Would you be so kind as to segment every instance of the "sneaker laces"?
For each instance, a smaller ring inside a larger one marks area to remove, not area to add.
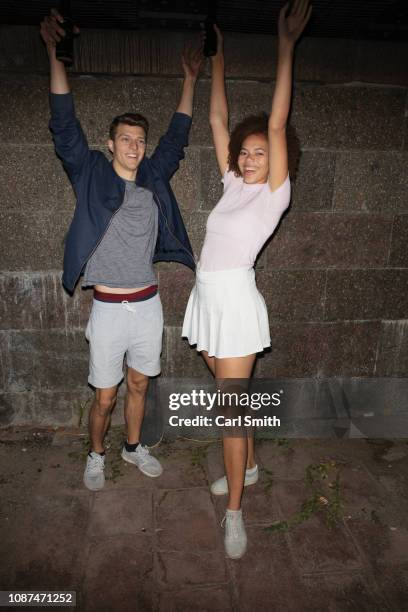
[[[148,448],[139,444],[136,450],[136,451],[140,458],[142,462],[147,460],[150,456],[150,454]]]
[[[102,469],[104,469],[104,457],[99,454],[94,453],[96,454],[89,456],[88,454],[88,458],[91,460],[87,462],[86,471],[89,473],[98,472]]]
[[[239,530],[238,528],[239,518],[243,516],[241,514],[233,515],[229,515],[225,514],[225,515],[221,522],[221,527],[224,527],[224,523],[226,526],[226,530],[228,535],[233,537],[235,539],[239,538]]]

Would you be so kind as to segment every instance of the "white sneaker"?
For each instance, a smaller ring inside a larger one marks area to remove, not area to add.
[[[210,490],[213,495],[223,495],[228,494],[228,484],[226,475],[211,483]],[[244,486],[255,484],[258,480],[259,475],[258,471],[258,467],[257,465],[252,468],[246,469],[245,475]]]
[[[232,559],[237,559],[243,556],[247,547],[247,537],[242,515],[242,510],[234,511],[227,509],[226,514],[221,523],[221,527],[225,525],[225,534],[224,543],[227,556]]]
[[[105,456],[95,452],[90,452],[87,457],[87,462],[86,467],[84,473],[83,481],[85,485],[89,490],[93,491],[97,491],[103,488],[105,483],[105,477],[104,473],[105,463]]]
[[[130,452],[126,450],[125,446],[123,447],[121,455],[124,460],[137,466],[142,473],[150,477],[157,477],[161,475],[163,471],[162,466],[156,458],[150,455],[148,448],[139,444],[134,452]]]

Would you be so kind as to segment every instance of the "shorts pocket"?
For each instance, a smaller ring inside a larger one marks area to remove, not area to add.
[[[90,315],[85,331],[85,337],[88,342],[90,341],[90,333],[91,321],[91,317]]]
[[[163,324],[163,311],[161,301],[158,294],[150,299],[138,304],[143,304],[138,313],[140,318],[148,323],[152,323]]]

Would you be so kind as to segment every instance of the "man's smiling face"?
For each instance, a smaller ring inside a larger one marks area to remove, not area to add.
[[[108,146],[113,155],[113,166],[118,175],[127,180],[134,180],[136,176],[137,170],[146,152],[146,137],[144,129],[139,126],[131,126],[126,124],[120,123],[117,127],[114,140],[108,140]]]

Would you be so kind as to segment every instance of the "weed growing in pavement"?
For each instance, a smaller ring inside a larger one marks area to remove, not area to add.
[[[376,510],[371,510],[370,516],[370,520],[375,523],[381,525],[384,523],[382,521]]]
[[[192,466],[197,467],[203,467],[203,461],[205,460],[207,455],[208,449],[211,443],[207,443],[204,445],[202,445],[194,447],[191,452],[191,460]]]
[[[78,406],[77,413],[78,411],[78,427],[81,427],[83,424],[83,419],[86,413],[87,407],[89,403],[90,403],[92,398],[90,396],[87,400],[83,401],[78,400],[77,404]]]
[[[114,427],[110,427],[105,439],[104,445],[108,456],[106,474],[106,479],[116,483],[117,479],[125,473],[123,471],[124,463],[121,457],[121,452],[124,442],[125,436],[123,426],[116,426]]]
[[[260,468],[260,472],[265,475],[264,476],[263,481],[265,481],[265,484],[263,485],[264,491],[268,494],[269,494],[273,485],[273,472],[270,470],[266,468]]]
[[[324,482],[331,476],[333,471],[337,466],[336,462],[332,461],[325,463],[311,464],[305,468],[305,483],[310,492],[309,496],[302,504],[300,510],[286,520],[276,521],[266,528],[267,531],[287,531],[291,528],[304,522],[309,519],[312,515],[320,511],[324,514],[326,524],[329,528],[333,528],[340,520],[343,506],[340,493],[340,473],[338,469],[332,477],[331,482]]]
[[[256,432],[256,440],[263,441],[268,441],[269,443],[273,443],[280,447],[282,446],[289,447],[290,442],[288,438],[277,438],[273,432],[271,432],[270,431],[271,435],[268,435],[269,432]]]

